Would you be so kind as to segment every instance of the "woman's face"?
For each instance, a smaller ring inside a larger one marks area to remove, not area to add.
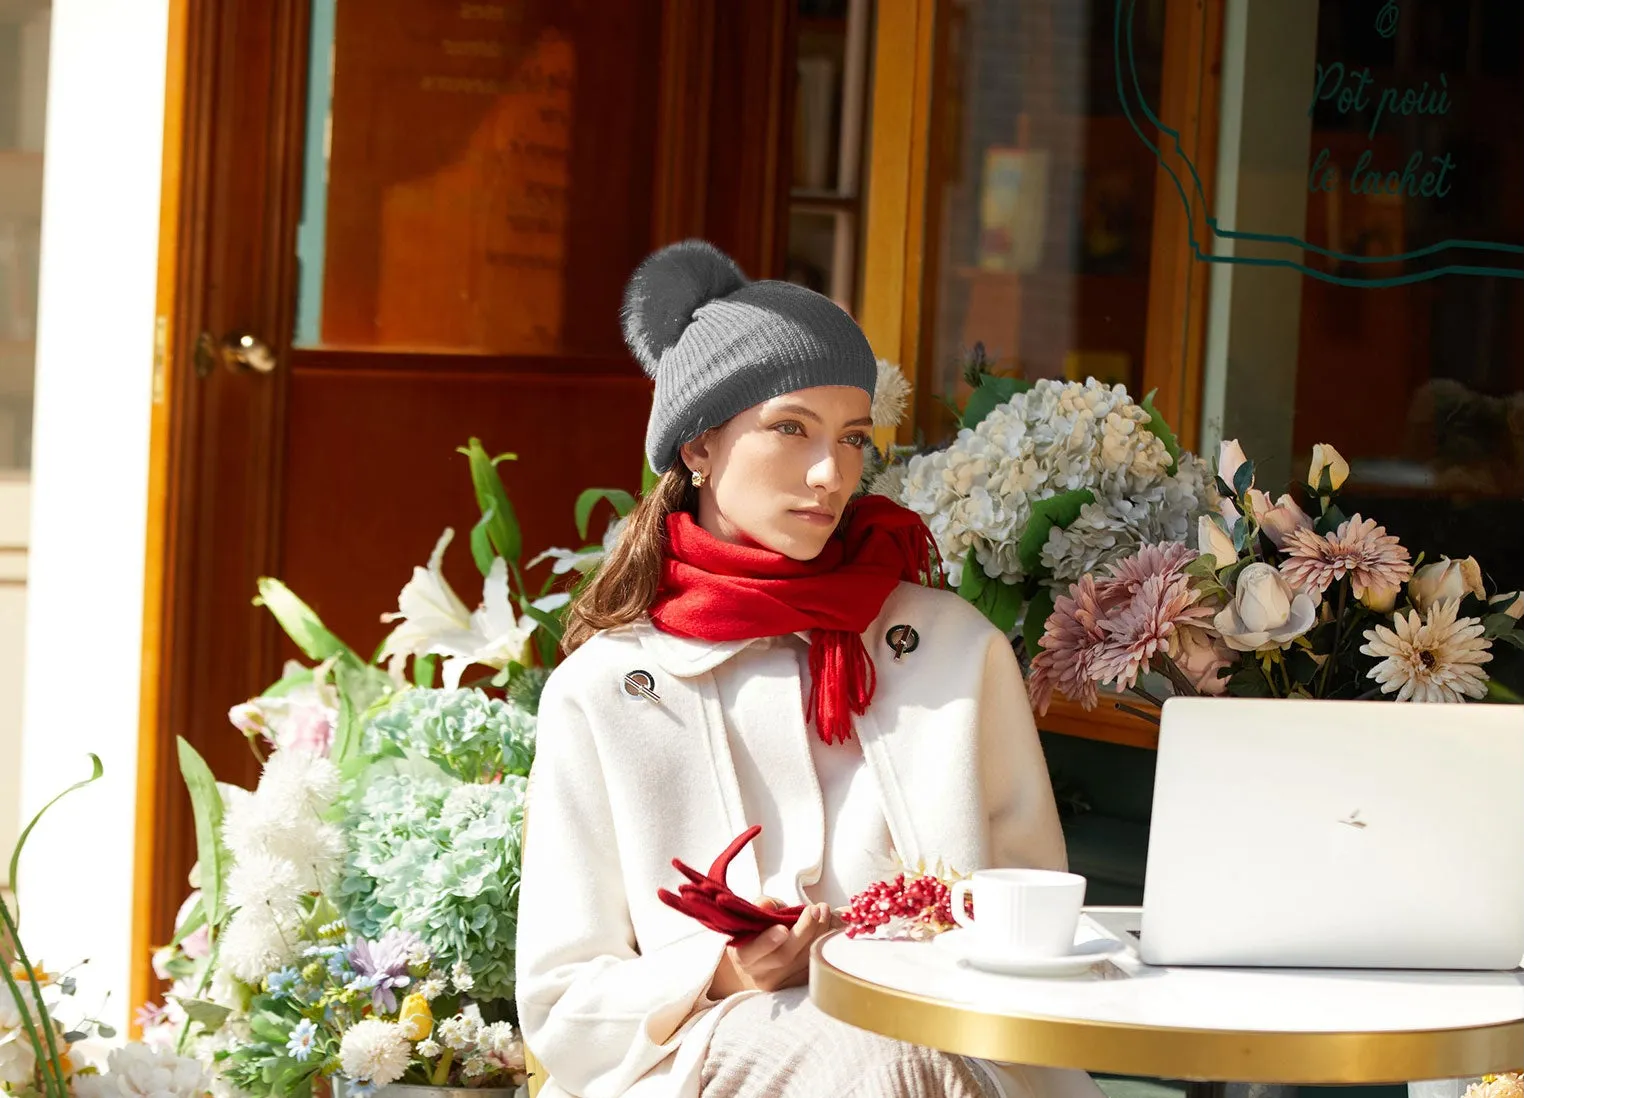
[[[850,386],[827,386],[796,391],[754,406],[682,447],[681,455],[689,470],[702,472],[708,480],[699,493],[697,523],[714,536],[728,542],[752,543],[797,560],[811,560],[823,550],[861,477],[871,429],[871,397],[862,389]]]

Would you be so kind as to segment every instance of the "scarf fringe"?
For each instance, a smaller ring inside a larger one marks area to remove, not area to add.
[[[821,739],[827,744],[846,742],[853,735],[853,717],[864,715],[874,695],[876,680],[874,665],[859,634],[837,630],[817,630],[808,649],[811,683],[805,717],[815,725]]]

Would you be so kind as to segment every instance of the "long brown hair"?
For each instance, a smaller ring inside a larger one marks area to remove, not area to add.
[[[678,458],[634,508],[614,548],[590,580],[575,593],[567,609],[567,623],[561,646],[568,655],[599,631],[624,625],[645,616],[656,597],[660,578],[667,516],[672,512],[696,508],[697,490],[692,487],[686,466]]]

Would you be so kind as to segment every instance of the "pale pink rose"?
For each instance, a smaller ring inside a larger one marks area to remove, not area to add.
[[[1270,496],[1255,489],[1250,491],[1249,500],[1256,521],[1274,546],[1280,548],[1285,546],[1287,538],[1300,529],[1310,529],[1312,525],[1309,517],[1292,496],[1284,492],[1279,500],[1273,502]]]
[[[1423,613],[1439,602],[1450,599],[1461,600],[1467,593],[1474,594],[1479,600],[1487,598],[1480,567],[1472,556],[1457,560],[1443,556],[1440,561],[1420,567],[1414,573],[1408,585],[1409,597],[1414,606]]]
[[[1218,468],[1218,477],[1235,492],[1235,474],[1247,460],[1238,440],[1224,440],[1220,445]],[[1240,517],[1240,513],[1233,500],[1225,497],[1221,494],[1219,502],[1221,514],[1225,520],[1227,528],[1232,528]]]
[[[319,704],[296,705],[287,712],[285,719],[277,725],[272,741],[278,750],[295,750],[317,755],[330,753],[334,728],[334,716],[331,710]]]
[[[1211,517],[1204,515],[1198,521],[1198,553],[1211,555],[1215,558],[1214,566],[1221,569],[1237,562],[1238,556],[1235,546],[1224,525]]]
[[[1216,637],[1202,630],[1186,629],[1180,631],[1181,649],[1174,662],[1200,694],[1207,696],[1223,695],[1226,691],[1226,680],[1218,675],[1219,671],[1235,662],[1236,655]]]
[[[1225,440],[1220,443],[1218,470],[1219,477],[1234,490],[1235,475],[1247,459],[1238,440]]]
[[[204,925],[180,941],[179,947],[185,956],[191,959],[199,959],[207,956],[211,951],[210,928]]]

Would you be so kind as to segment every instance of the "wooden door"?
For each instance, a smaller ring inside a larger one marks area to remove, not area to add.
[[[176,769],[174,734],[188,739],[223,781],[253,785],[257,766],[226,710],[265,687],[294,652],[254,598],[258,576],[280,577],[359,653],[372,652],[412,568],[426,561],[443,527],[467,530],[477,517],[465,459],[455,451],[475,436],[492,452],[518,454],[503,470],[528,546],[573,545],[572,502],[589,485],[638,488],[650,388],[622,344],[618,312],[625,277],[652,247],[695,234],[725,247],[754,278],[778,274],[782,258],[792,5],[761,0],[502,0],[174,0],[173,66],[178,98],[168,142],[174,279],[163,278],[157,401],[160,405],[138,855],[134,1001],[153,996],[145,951],[169,936],[195,850],[187,796]],[[479,574],[452,552],[445,573],[472,606],[479,600]]]

